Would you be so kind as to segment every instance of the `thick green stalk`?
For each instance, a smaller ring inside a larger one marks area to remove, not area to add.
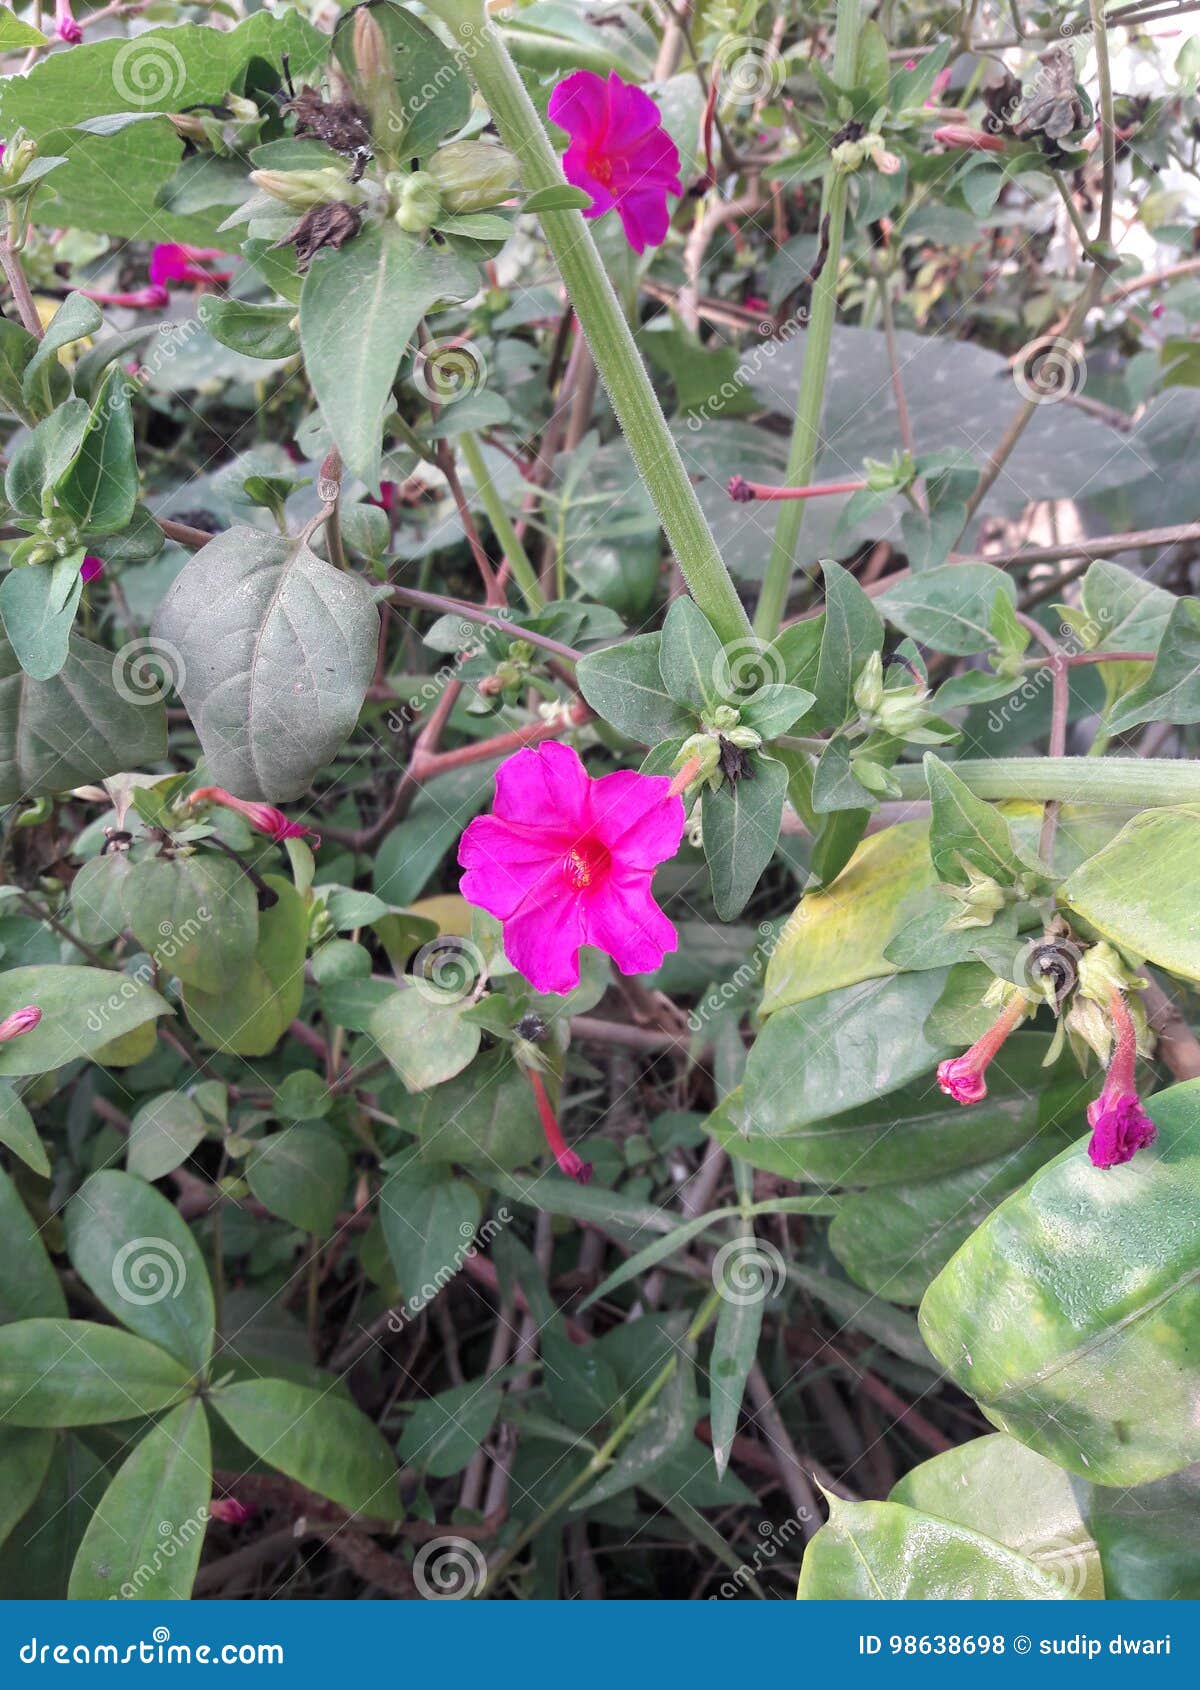
[[[614,290],[584,220],[578,211],[541,212],[542,226],[620,426],[691,594],[726,644],[747,638],[751,632],[748,618],[708,526]],[[479,0],[432,0],[432,9],[454,28],[463,58],[491,112],[504,143],[520,160],[523,184],[531,192],[564,186],[562,168],[498,29],[485,19]]]
[[[1038,802],[1056,800],[1068,804],[1100,804],[1133,809],[1178,805],[1200,805],[1200,762],[1189,760],[1071,757],[1051,757],[955,761],[950,767],[975,795],[987,799],[1021,799]],[[919,799],[929,796],[924,768],[905,764],[890,771],[900,786],[902,799]]]
[[[536,573],[517,534],[501,497],[492,480],[478,442],[468,430],[458,437],[458,443],[495,535],[509,564],[512,574],[531,612],[541,609],[545,601],[538,584]]]
[[[820,443],[820,427],[833,326],[835,319],[849,177],[831,163],[827,174],[821,214],[821,230],[828,228],[828,243],[823,265],[812,290],[804,349],[804,361],[785,479],[787,486],[805,486],[813,480]],[[789,500],[781,505],[755,619],[755,631],[763,640],[771,640],[778,631],[786,605],[806,502]],[[832,76],[840,87],[852,86],[856,69],[860,0],[839,0]]]

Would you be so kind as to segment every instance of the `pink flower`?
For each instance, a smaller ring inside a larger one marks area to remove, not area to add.
[[[30,1005],[13,1012],[0,1022],[0,1042],[7,1042],[33,1030],[42,1020],[42,1011],[38,1006]]]
[[[86,584],[98,577],[103,571],[105,566],[104,560],[95,555],[87,554],[84,559],[80,571],[82,581]]]
[[[655,866],[676,853],[684,826],[684,807],[667,778],[622,771],[591,779],[573,748],[551,740],[536,748],[525,747],[498,767],[493,814],[474,818],[461,839],[458,860],[466,871],[459,885],[465,898],[503,922],[505,956],[539,991],[566,993],[579,984],[579,948],[586,943],[605,951],[626,975],[654,970],[677,945],[675,929],[652,898],[651,883]]]
[[[81,26],[74,18],[71,8],[71,0],[56,0],[55,15],[56,34],[59,40],[68,44],[77,44],[83,40],[83,32]]]
[[[252,1518],[254,1510],[234,1497],[213,1497],[208,1508],[209,1517],[222,1523],[240,1525]]]
[[[528,1069],[528,1075],[533,1090],[546,1140],[560,1170],[566,1175],[582,1184],[587,1184],[593,1173],[593,1164],[584,1162],[576,1153],[567,1146],[563,1137],[540,1074],[535,1069]]]
[[[940,97],[949,84],[952,73],[951,68],[944,68],[936,74],[932,82],[930,95],[924,103],[926,107],[934,107],[940,102]]]
[[[204,287],[228,283],[232,272],[212,272],[202,267],[206,262],[225,256],[219,249],[203,249],[181,244],[164,243],[154,246],[149,266],[150,283],[164,288],[175,281]]]
[[[977,1103],[987,1096],[985,1071],[1007,1038],[1028,1012],[1028,1000],[1019,992],[1014,994],[992,1027],[962,1056],[942,1062],[937,1069],[937,1081],[941,1090],[959,1103],[964,1105]]]
[[[1117,1034],[1117,1038],[1101,1095],[1087,1107],[1087,1120],[1093,1131],[1088,1147],[1089,1158],[1097,1168],[1106,1169],[1130,1161],[1136,1152],[1154,1142],[1158,1130],[1143,1108],[1136,1093],[1136,1030],[1122,992],[1115,990],[1110,994],[1109,1009]]]
[[[669,223],[667,193],[682,193],[678,149],[665,131],[658,108],[649,96],[610,71],[607,81],[592,71],[578,70],[556,85],[548,105],[549,118],[572,136],[562,161],[567,181],[591,194],[592,203],[583,214],[592,219],[615,207],[629,242],[637,254],[664,241]]]
[[[279,809],[264,802],[243,800],[235,797],[222,788],[207,785],[191,792],[189,803],[209,802],[228,808],[244,816],[256,830],[269,835],[277,843],[289,838],[312,838],[315,848],[319,848],[320,838],[316,833],[289,819]]]
[[[1001,137],[971,128],[968,124],[952,123],[933,130],[933,139],[946,147],[969,150],[1001,152],[1006,151],[1006,141]]]

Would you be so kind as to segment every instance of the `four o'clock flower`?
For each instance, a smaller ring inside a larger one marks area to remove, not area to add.
[[[95,579],[103,572],[105,566],[104,560],[92,554],[87,554],[84,559],[80,571],[82,581],[86,584]]]
[[[560,1170],[567,1176],[585,1185],[590,1179],[593,1171],[592,1164],[585,1162],[566,1144],[540,1074],[535,1068],[528,1068],[527,1072],[534,1095],[546,1140]]]
[[[268,835],[277,843],[289,838],[312,838],[315,848],[319,848],[320,839],[316,832],[288,819],[278,808],[264,802],[239,799],[220,787],[206,786],[197,789],[190,794],[188,802],[192,804],[203,802],[213,803],[232,810],[244,816],[256,830]]]
[[[72,14],[71,0],[56,0],[55,13],[55,24],[57,39],[68,44],[76,44],[83,40],[83,30]]]
[[[225,284],[231,279],[231,272],[210,270],[203,267],[206,262],[224,256],[219,249],[206,249],[171,243],[160,243],[154,247],[149,264],[149,284],[141,289],[114,292],[92,289],[79,289],[85,296],[100,304],[135,309],[161,310],[170,302],[170,285],[181,283],[207,288]]]
[[[590,944],[606,952],[624,974],[652,971],[678,946],[675,929],[653,899],[651,885],[655,866],[676,854],[684,827],[684,806],[668,779],[622,770],[593,780],[572,747],[550,740],[538,747],[525,747],[498,767],[493,814],[473,819],[460,841],[461,893],[503,923],[505,956],[539,991],[567,993],[579,983],[579,947]]]
[[[659,109],[648,95],[611,71],[606,79],[591,71],[578,70],[557,84],[550,97],[547,114],[572,137],[561,162],[568,182],[589,192],[592,202],[583,215],[593,219],[615,208],[629,242],[637,254],[664,241],[670,223],[666,195],[682,193],[678,149],[664,129]]]
[[[1157,1129],[1143,1108],[1136,1092],[1136,1029],[1123,993],[1115,987],[1110,994],[1108,1007],[1117,1037],[1101,1094],[1087,1108],[1087,1120],[1093,1131],[1088,1147],[1089,1158],[1097,1168],[1105,1169],[1128,1162],[1136,1152],[1154,1142]]]
[[[1004,138],[974,129],[969,124],[951,123],[933,130],[933,139],[948,148],[981,151],[1005,152],[1007,144]]]
[[[7,1042],[33,1030],[42,1020],[42,1010],[37,1006],[29,1005],[12,1012],[0,1022],[0,1042]]]
[[[987,1094],[985,1071],[1007,1038],[1030,1011],[1030,1000],[1021,992],[1015,990],[995,1023],[969,1050],[959,1057],[943,1061],[937,1069],[937,1081],[940,1089],[960,1104],[972,1104],[981,1101]]]

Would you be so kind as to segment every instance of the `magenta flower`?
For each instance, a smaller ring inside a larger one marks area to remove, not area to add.
[[[1028,1002],[1018,991],[1009,1001],[993,1026],[962,1056],[941,1062],[937,1070],[937,1081],[941,1090],[963,1105],[978,1103],[987,1095],[985,1071],[1007,1038],[1028,1012]]]
[[[0,1022],[0,1042],[7,1042],[33,1030],[42,1020],[42,1011],[38,1006],[30,1005],[14,1011]]]
[[[1136,1089],[1136,1031],[1123,994],[1115,989],[1110,995],[1109,1010],[1118,1036],[1101,1094],[1087,1108],[1087,1120],[1093,1131],[1088,1147],[1089,1158],[1097,1168],[1107,1169],[1130,1161],[1137,1151],[1150,1145],[1156,1137],[1157,1128],[1141,1105]]]
[[[678,150],[664,129],[658,108],[649,96],[610,71],[607,80],[592,71],[578,70],[556,85],[548,105],[549,118],[572,137],[561,162],[568,181],[593,196],[584,216],[594,219],[615,207],[629,243],[638,254],[666,239],[669,221],[667,193],[682,193]]]
[[[81,580],[86,584],[97,578],[103,571],[105,566],[104,560],[92,554],[84,556],[80,571]]]
[[[498,767],[493,814],[473,819],[460,842],[458,861],[466,871],[459,885],[464,897],[503,922],[506,958],[540,991],[566,993],[579,983],[579,948],[586,944],[604,950],[626,975],[654,970],[677,945],[675,929],[652,898],[651,883],[655,867],[676,853],[684,826],[684,806],[667,779],[622,770],[593,780],[572,747],[551,740],[536,748],[525,747]]]
[[[81,26],[74,18],[71,7],[71,0],[56,0],[55,13],[56,34],[59,40],[68,44],[76,44],[83,40],[83,32]]]
[[[207,802],[228,808],[244,816],[257,831],[267,834],[277,843],[289,838],[312,838],[315,849],[319,848],[320,838],[316,833],[289,819],[277,808],[264,802],[238,799],[220,787],[206,786],[197,789],[190,794],[189,803]]]
[[[165,288],[172,283],[185,283],[203,287],[229,283],[231,272],[209,270],[203,267],[212,260],[225,256],[219,249],[204,249],[181,244],[161,243],[154,247],[149,266],[150,283],[154,286]]]

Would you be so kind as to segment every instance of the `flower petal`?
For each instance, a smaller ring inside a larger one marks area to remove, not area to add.
[[[548,880],[536,897],[504,924],[504,948],[506,957],[538,992],[568,993],[579,984],[579,948],[583,942],[583,924],[579,895],[560,877],[557,884]]]
[[[595,833],[611,851],[618,873],[627,868],[651,869],[677,853],[685,822],[685,810],[681,798],[669,795],[670,778],[622,770],[593,781],[590,796],[592,824]]]
[[[641,255],[647,246],[658,246],[665,240],[669,225],[669,216],[664,189],[651,187],[623,193],[618,198],[617,209],[626,237],[634,251]]]
[[[587,798],[590,779],[577,753],[571,747],[556,741],[548,741],[536,748],[525,747],[500,765],[496,774],[495,814],[505,820],[535,826],[544,833],[551,828],[560,836],[576,834],[585,825]]]
[[[496,816],[474,817],[460,839],[458,862],[466,871],[459,883],[463,898],[503,921],[513,916],[528,897],[537,901],[538,887],[550,876],[561,875],[562,848],[556,839],[547,840],[545,833],[512,824]]]
[[[590,218],[596,217],[611,209],[615,202],[612,194],[608,187],[593,176],[588,167],[586,142],[579,140],[571,143],[562,157],[561,161],[567,182],[589,193],[593,199],[591,205],[583,210],[583,216]]]
[[[649,972],[661,966],[664,955],[677,949],[678,942],[675,928],[656,903],[652,895],[648,875],[622,877],[614,874],[586,901],[583,911],[584,941],[606,952],[624,975]]]
[[[547,108],[550,119],[573,136],[601,138],[608,132],[610,118],[610,88],[598,74],[587,70],[578,70],[557,84],[551,94]]]

